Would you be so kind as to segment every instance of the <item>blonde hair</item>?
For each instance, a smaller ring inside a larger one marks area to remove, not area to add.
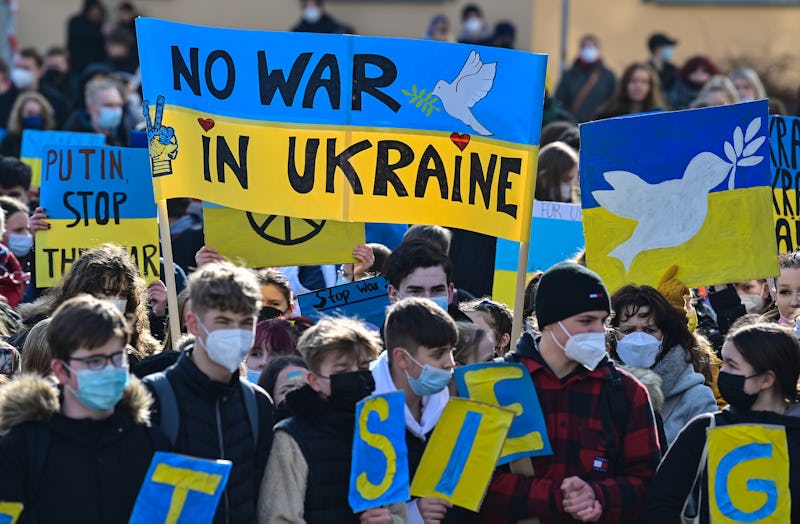
[[[52,355],[47,338],[48,325],[50,324],[51,316],[40,321],[31,329],[26,338],[22,348],[22,368],[27,372],[35,372],[42,376],[47,376],[51,373],[50,366]]]
[[[752,68],[741,68],[735,70],[729,74],[729,79],[733,82],[737,79],[743,79],[748,82],[748,83],[755,93],[755,99],[763,99],[767,98],[767,94],[763,84],[758,75]]]
[[[22,135],[21,115],[24,105],[29,101],[35,101],[42,107],[43,111],[44,124],[43,129],[47,130],[51,130],[55,128],[55,123],[54,110],[51,104],[42,95],[37,92],[23,92],[18,95],[11,109],[7,125],[7,133],[15,135]]]

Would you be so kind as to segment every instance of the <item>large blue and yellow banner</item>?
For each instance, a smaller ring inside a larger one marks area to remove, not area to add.
[[[741,424],[708,429],[708,484],[710,520],[715,524],[754,523],[791,523],[791,508],[793,496],[789,488],[790,462],[785,427]]]
[[[542,109],[546,56],[512,50],[426,41],[340,35],[248,31],[193,26],[159,20],[138,18],[137,25],[144,97],[148,105],[148,134],[156,198],[193,197],[257,213],[354,222],[430,223],[464,228],[515,240],[528,239]]]
[[[772,172],[773,205],[775,220],[775,232],[779,253],[788,253],[800,249],[800,204],[798,188],[800,184],[800,159],[797,154],[800,150],[800,118],[772,115],[769,119],[770,147],[770,157]]]
[[[130,520],[130,524],[149,524],[157,522],[172,524],[190,523],[194,524],[211,523],[232,469],[232,462],[225,460],[210,460],[164,452],[155,452],[143,484],[139,492]]]
[[[365,227],[363,223],[352,223],[298,218],[260,214],[208,204],[203,204],[205,245],[213,247],[222,255],[240,264],[251,267],[351,263],[356,262],[352,255],[354,247],[365,243]]]
[[[46,161],[42,176],[41,203],[48,215],[51,228],[37,233],[36,250],[36,284],[40,287],[53,286],[84,251],[110,241],[124,246],[139,269],[141,276],[149,282],[158,278],[160,259],[157,212],[150,180],[148,150],[98,146],[45,146]]]
[[[778,273],[770,181],[767,104],[766,100],[742,104],[610,119],[581,125],[581,179],[583,218],[588,267],[599,273],[611,291],[628,283],[657,285],[660,277],[672,264],[679,266],[677,278],[690,287],[771,277]]]
[[[534,204],[533,210],[527,271],[529,279],[533,271],[545,271],[554,264],[576,256],[584,246],[581,206],[577,204],[537,201]],[[492,299],[508,304],[514,304],[516,280],[520,243],[504,239],[498,239],[496,249],[495,270],[492,295]]]
[[[45,146],[53,146],[57,145],[64,146],[72,145],[95,146],[101,146],[105,144],[105,136],[98,133],[90,133],[59,131],[48,131],[27,129],[23,131],[20,156],[22,162],[30,166],[32,171],[31,187],[40,187],[43,159],[45,152]],[[56,161],[57,158],[44,158],[46,162]]]
[[[514,412],[497,406],[460,398],[451,398],[443,411],[430,439],[411,484],[411,495],[418,497],[435,497],[450,501],[455,505],[477,512],[481,505],[514,417]]]
[[[397,391],[384,394],[371,396],[357,403],[355,434],[353,446],[348,502],[353,511],[357,513],[365,510],[402,502],[409,500],[409,475],[407,449],[405,437],[405,396],[403,392]]]

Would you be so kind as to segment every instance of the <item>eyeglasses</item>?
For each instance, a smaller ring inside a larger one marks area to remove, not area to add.
[[[15,284],[21,284],[28,285],[30,281],[31,274],[29,272],[19,271],[9,272],[5,265],[0,265],[0,281],[9,278]]]
[[[94,355],[87,357],[69,357],[68,361],[75,361],[83,363],[88,369],[94,370],[98,370],[106,367],[107,363],[110,362],[116,367],[121,367],[126,362],[124,350],[110,355]]]

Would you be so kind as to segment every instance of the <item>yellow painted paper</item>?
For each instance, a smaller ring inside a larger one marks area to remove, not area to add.
[[[712,524],[755,523],[791,523],[791,511],[792,495],[789,489],[789,469],[790,463],[785,428],[778,426],[764,426],[745,424],[708,429],[708,489],[710,504],[710,515]]]
[[[166,103],[163,114],[163,125],[173,127],[175,136],[181,137],[175,159],[154,160],[154,186],[156,199],[191,196],[229,207],[271,214],[343,221],[443,224],[516,240],[529,237],[530,223],[528,211],[531,207],[538,147],[472,136],[463,152],[453,142],[449,133],[423,133],[411,130],[268,123],[220,116],[173,106]],[[352,167],[349,183],[342,168],[328,161],[352,146],[353,153],[346,162]],[[201,118],[212,118],[215,126],[207,132],[197,124]],[[229,152],[227,164],[218,162],[220,151]],[[410,155],[401,159],[401,151]]]
[[[709,193],[708,215],[698,233],[682,245],[672,248],[654,249],[640,253],[633,261],[627,273],[621,260],[609,256],[609,252],[630,237],[637,225],[636,221],[620,217],[600,207],[583,210],[584,229],[586,233],[587,265],[603,277],[604,283],[612,292],[629,283],[656,285],[666,269],[677,263],[679,270],[676,277],[690,287],[776,276],[779,271],[772,241],[765,248],[763,239],[748,233],[752,231],[773,231],[772,215],[766,211],[771,204],[771,188],[763,186]],[[710,245],[716,246],[712,252],[706,248]]]
[[[775,188],[773,191],[773,205],[775,221],[775,231],[778,248],[778,252],[782,254],[792,252],[800,247],[800,209],[798,199],[798,192],[794,189],[789,189]]]
[[[249,267],[330,264],[353,262],[352,252],[357,245],[365,243],[365,224],[295,218],[273,215],[256,214],[236,209],[210,207],[204,209],[205,242],[219,251],[223,256]]]
[[[158,238],[158,223],[156,217],[143,219],[126,219],[115,225],[112,221],[104,225],[93,223],[87,225],[79,224],[74,227],[67,227],[73,220],[48,220],[52,227],[48,230],[38,232],[35,245],[36,253],[36,285],[40,287],[49,287],[58,282],[63,274],[67,272],[83,251],[111,242],[124,246],[139,269],[140,275],[149,283],[159,278],[160,252]]]
[[[478,512],[514,417],[513,411],[482,403],[459,398],[451,398],[444,410],[426,448],[411,485],[411,495],[418,497],[437,497],[451,502],[455,505]]]
[[[15,524],[23,510],[23,504],[16,502],[0,502],[0,516],[0,520],[9,524]],[[11,519],[6,521],[6,518]]]

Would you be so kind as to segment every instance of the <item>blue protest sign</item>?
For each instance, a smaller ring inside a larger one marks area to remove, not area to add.
[[[515,415],[502,451],[498,464],[501,465],[520,458],[553,454],[546,428],[544,417],[532,379],[525,367],[520,364],[490,362],[457,367],[455,371],[455,379],[459,396],[473,400],[505,408],[513,411]]]
[[[97,133],[88,133],[60,131],[23,130],[20,156],[22,161],[30,166],[32,170],[32,187],[39,187],[41,182],[43,151],[44,145],[62,145],[99,146],[105,144],[105,136]]]
[[[405,434],[405,404],[403,391],[394,392],[371,396],[358,403],[356,410],[356,423],[351,464],[350,484],[348,502],[355,513],[373,508],[406,501],[410,498],[409,491],[409,475]]]
[[[797,200],[798,185],[800,185],[800,162],[797,153],[797,147],[800,143],[800,118],[772,115],[769,121],[770,143],[770,154],[772,175],[773,207],[775,222],[775,232],[779,253],[789,253],[800,247],[800,236],[798,232],[800,221],[800,207]]]
[[[43,150],[44,165],[42,176],[41,204],[47,211],[51,228],[36,235],[36,282],[39,287],[53,286],[79,256],[81,251],[109,242],[125,246],[144,279],[149,282],[158,278],[159,254],[157,212],[149,168],[149,156],[147,150],[100,146],[53,146],[46,143]]]
[[[302,314],[315,322],[323,316],[342,316],[358,318],[369,324],[377,330],[382,326],[385,316],[386,309],[390,304],[387,290],[389,283],[383,276],[371,278],[299,295],[297,298]]]
[[[232,466],[231,461],[201,459],[193,457],[164,452],[156,452],[139,493],[129,524],[151,524],[155,522],[171,522],[191,524],[211,523],[223,491],[227,483]]]

